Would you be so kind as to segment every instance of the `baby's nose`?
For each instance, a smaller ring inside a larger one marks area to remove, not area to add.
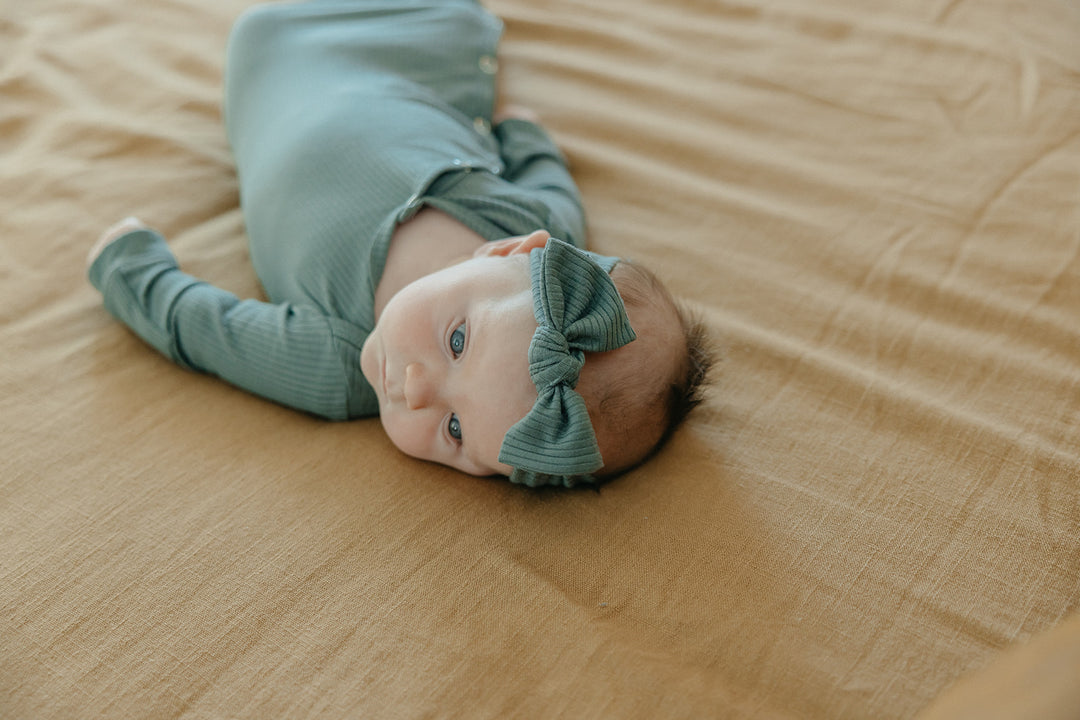
[[[405,381],[403,390],[408,408],[414,410],[425,408],[432,402],[433,388],[430,377],[422,365],[414,362],[407,365],[405,373]]]

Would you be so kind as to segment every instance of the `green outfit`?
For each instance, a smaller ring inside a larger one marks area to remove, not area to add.
[[[246,301],[179,271],[163,237],[152,231],[133,231],[109,245],[90,268],[90,280],[103,294],[107,309],[150,344],[183,366],[217,375],[242,388],[285,405],[336,420],[378,413],[377,400],[360,371],[360,350],[374,324],[373,300],[394,228],[427,204],[447,213],[490,241],[543,228],[579,247],[584,246],[584,219],[579,196],[559,151],[539,126],[513,119],[491,128],[496,48],[503,24],[470,0],[316,0],[309,3],[259,6],[238,20],[230,40],[226,76],[225,126],[235,156],[252,261],[270,302]]]

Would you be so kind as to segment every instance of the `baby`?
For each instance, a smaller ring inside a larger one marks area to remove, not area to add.
[[[610,477],[647,459],[696,402],[708,363],[700,324],[689,321],[654,276],[631,262],[585,252],[581,201],[562,156],[530,111],[512,107],[493,114],[500,22],[471,0],[319,0],[257,7],[240,18],[230,39],[225,82],[225,125],[236,163],[252,261],[270,302],[243,300],[181,272],[163,237],[132,217],[106,230],[89,255],[89,276],[109,311],[155,348],[185,367],[213,374],[268,399],[332,420],[378,414],[392,442],[407,454],[479,475],[501,474],[526,485],[574,485]]]

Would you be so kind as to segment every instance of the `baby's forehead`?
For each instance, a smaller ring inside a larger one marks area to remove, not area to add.
[[[531,287],[529,268],[527,258],[519,256],[487,257],[473,258],[450,268],[450,270],[458,269],[463,278],[469,278],[474,282],[494,288],[512,287],[517,290]]]

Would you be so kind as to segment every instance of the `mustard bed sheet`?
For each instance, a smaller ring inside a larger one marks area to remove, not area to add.
[[[721,356],[708,398],[655,460],[595,492],[534,491],[413,461],[394,450],[375,419],[334,425],[284,409],[171,365],[108,316],[84,275],[84,256],[103,227],[133,212],[166,233],[185,270],[244,296],[261,296],[247,253],[233,167],[221,123],[222,67],[228,30],[249,0],[4,0],[0,12],[0,717],[907,718],[960,702],[985,667],[1000,718],[1041,698],[1065,718],[1077,707],[1080,588],[1080,8],[1067,0],[544,0],[492,0],[487,6],[507,22],[500,63],[505,98],[535,107],[570,159],[589,214],[591,248],[651,265],[706,322]],[[1023,680],[1042,657],[1065,669],[1040,688]]]

